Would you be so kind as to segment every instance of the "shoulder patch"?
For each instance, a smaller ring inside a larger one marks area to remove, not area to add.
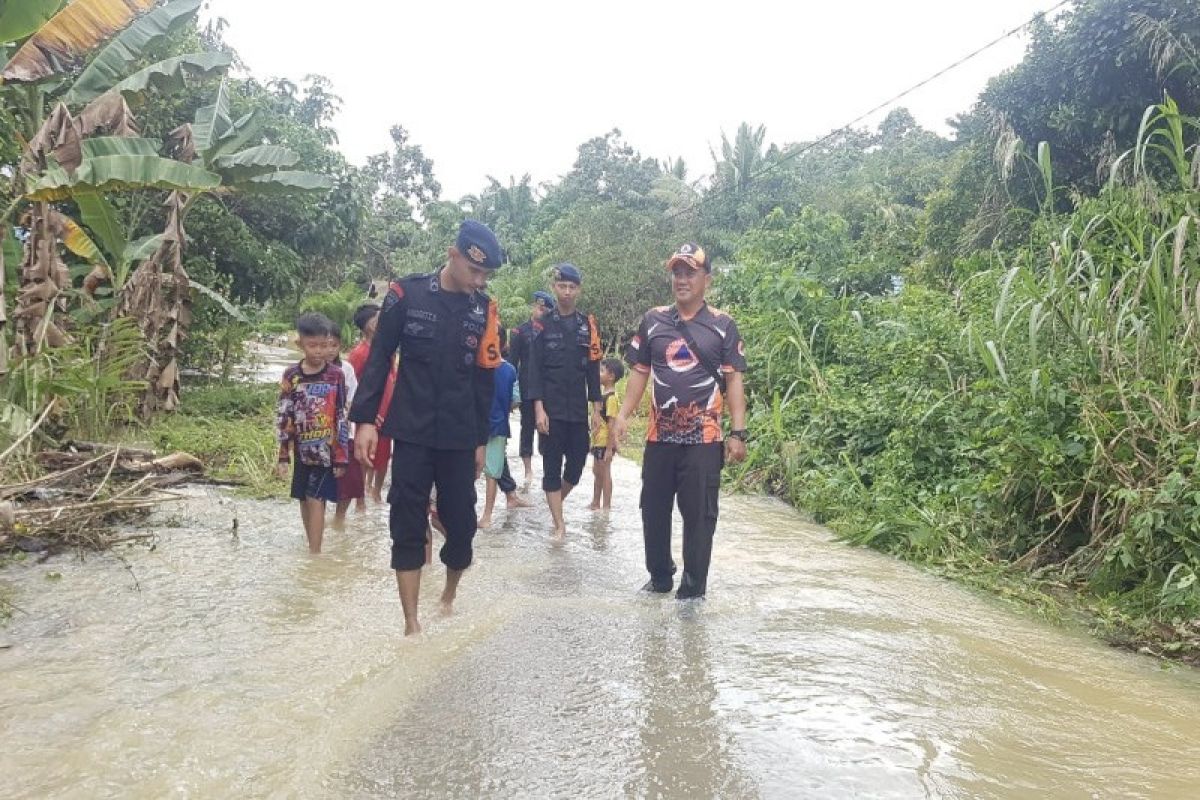
[[[381,313],[388,310],[395,305],[405,296],[405,292],[402,283],[394,280],[390,284],[387,292],[381,304]]]

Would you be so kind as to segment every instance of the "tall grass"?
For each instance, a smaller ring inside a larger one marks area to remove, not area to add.
[[[1200,301],[1200,124],[1168,101],[1147,110],[1136,146],[1113,163],[1112,178],[1099,197],[1078,200],[1072,213],[1058,213],[1049,148],[1039,147],[1036,160],[1040,208],[1027,246],[974,256],[959,273],[971,276],[950,289],[910,282],[892,296],[834,296],[786,261],[787,243],[760,232],[752,254],[727,282],[724,301],[735,307],[750,349],[753,447],[737,478],[781,494],[851,540],[933,564],[1013,567],[1077,585],[1096,595],[1117,598],[1127,610],[1161,619],[1200,612]]]

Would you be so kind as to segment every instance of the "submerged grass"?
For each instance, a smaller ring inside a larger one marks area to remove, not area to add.
[[[156,449],[163,451],[180,450],[191,454],[203,461],[210,476],[239,483],[243,492],[253,497],[271,497],[286,494],[286,487],[274,474],[277,452],[274,425],[275,404],[278,390],[273,384],[228,383],[185,385],[182,397],[182,410],[177,414],[159,416],[149,427],[137,433],[137,438],[149,440]]]

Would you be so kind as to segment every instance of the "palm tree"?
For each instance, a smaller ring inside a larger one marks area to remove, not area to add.
[[[760,125],[753,130],[748,123],[743,122],[739,126],[733,143],[722,131],[721,158],[712,153],[715,169],[715,181],[718,187],[733,191],[737,195],[745,194],[749,190],[754,178],[765,167],[766,157],[763,147],[765,136],[765,126]]]

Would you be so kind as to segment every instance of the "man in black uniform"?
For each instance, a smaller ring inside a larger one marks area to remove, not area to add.
[[[424,563],[429,499],[432,486],[437,486],[437,512],[447,535],[439,556],[448,569],[442,600],[443,610],[450,611],[462,573],[472,562],[472,541],[476,531],[475,482],[482,468],[488,434],[494,371],[501,361],[497,307],[483,291],[492,272],[502,264],[501,248],[490,228],[469,219],[461,225],[455,245],[449,248],[446,264],[434,273],[410,276],[392,282],[383,301],[372,349],[351,408],[350,419],[358,424],[355,440],[356,458],[365,464],[372,460],[378,437],[375,421],[394,353],[398,348],[402,365],[382,432],[395,440],[389,498],[392,557],[408,635],[420,632],[417,610],[421,572]]]
[[[538,429],[543,436],[543,486],[554,523],[553,535],[557,540],[565,537],[563,502],[580,479],[589,447],[589,417],[599,426],[602,399],[599,378],[599,365],[602,355],[597,327],[593,316],[583,314],[576,309],[582,275],[574,265],[564,263],[555,267],[553,286],[557,307],[535,325],[529,379],[529,399],[534,401]]]
[[[533,300],[530,307],[530,319],[513,329],[509,343],[510,361],[518,371],[518,380],[521,394],[519,454],[524,464],[524,481],[527,485],[532,479],[532,463],[533,445],[536,421],[535,416],[534,401],[526,399],[529,388],[528,375],[535,324],[554,308],[554,297],[547,292],[539,290],[533,293]],[[538,452],[543,455],[540,437]]]

